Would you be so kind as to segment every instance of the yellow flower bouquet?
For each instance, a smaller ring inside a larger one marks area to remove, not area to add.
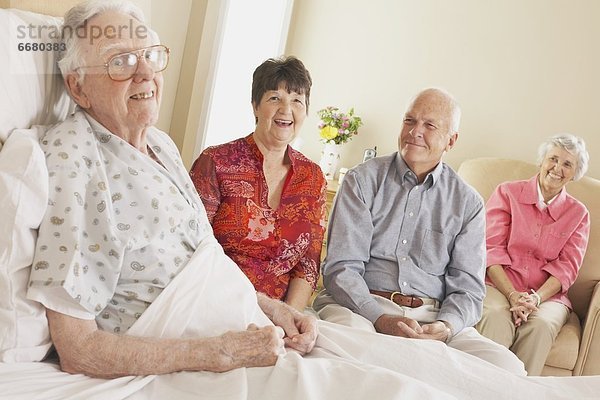
[[[358,134],[358,128],[363,125],[361,118],[358,116],[354,115],[354,109],[352,108],[346,113],[341,112],[337,107],[330,106],[318,111],[317,114],[320,117],[321,121],[318,126],[320,130],[320,137],[324,143],[340,144],[348,142],[353,136]]]

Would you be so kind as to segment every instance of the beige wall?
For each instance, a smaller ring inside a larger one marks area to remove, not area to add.
[[[406,102],[421,88],[440,85],[455,94],[463,109],[461,135],[456,147],[444,157],[455,168],[463,159],[479,156],[498,156],[533,161],[538,143],[551,134],[567,131],[585,137],[591,156],[589,175],[600,179],[600,117],[600,72],[600,23],[600,1],[594,0],[451,0],[296,0],[286,52],[300,57],[311,71],[314,80],[310,113],[302,132],[302,151],[313,160],[318,161],[322,145],[318,139],[316,111],[329,104],[346,108],[353,106],[366,123],[358,136],[344,148],[343,165],[349,167],[361,161],[363,149],[377,145],[380,155],[396,151],[396,139]],[[210,11],[209,0],[179,0],[172,2],[157,0],[134,0],[146,13],[153,27],[172,50],[171,64],[165,73],[163,102],[158,127],[171,133],[189,165],[198,130],[196,120],[202,106],[203,83],[206,79],[210,51],[200,58],[201,39],[219,15]],[[16,1],[0,0],[3,7],[12,6]],[[182,66],[184,55],[189,62]]]
[[[170,132],[173,111],[175,104],[185,45],[192,0],[165,1],[161,0],[130,0],[142,9],[150,26],[159,34],[162,43],[168,46],[171,51],[169,65],[164,74],[164,84],[162,102],[157,127],[162,130]],[[183,140],[182,135],[172,134],[173,138],[180,147]]]
[[[313,160],[318,160],[322,146],[318,139],[316,110],[328,105],[336,105],[342,108],[354,107],[365,123],[358,136],[344,148],[343,166],[351,166],[361,161],[363,149],[377,145],[380,155],[395,151],[398,131],[406,103],[419,89],[431,86],[440,86],[452,92],[462,105],[463,113],[460,138],[455,148],[444,157],[455,168],[465,159],[478,156],[499,156],[534,161],[538,142],[555,133],[570,132],[585,138],[592,159],[588,175],[600,179],[600,51],[600,1],[594,0],[451,0],[296,0],[286,53],[296,55],[304,61],[314,77],[310,114],[304,125],[302,151]]]
[[[56,16],[62,16],[66,10],[79,2],[81,0],[62,0],[58,1],[38,0],[0,0],[0,8],[13,8]]]

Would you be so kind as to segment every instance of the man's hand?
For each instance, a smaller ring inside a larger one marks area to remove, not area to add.
[[[304,314],[291,307],[283,302],[271,299],[259,293],[258,298],[260,307],[276,326],[282,328],[285,333],[284,341],[286,346],[302,354],[306,354],[313,350],[318,334],[316,318],[310,315]]]
[[[418,339],[428,339],[444,341],[445,342],[451,334],[450,330],[442,321],[438,321],[421,326],[418,322],[410,318],[399,316],[384,314],[376,320],[374,325],[377,332],[397,336]]]
[[[437,340],[441,341],[446,342],[452,337],[452,331],[449,326],[445,323],[441,321],[435,321],[435,322],[427,324],[422,325],[423,333],[419,338],[424,339],[428,339]]]

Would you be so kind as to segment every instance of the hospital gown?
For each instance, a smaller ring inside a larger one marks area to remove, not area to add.
[[[150,127],[147,135],[148,147],[160,164],[110,132],[83,111],[79,111],[65,121],[50,129],[40,143],[46,155],[50,181],[50,189],[48,209],[40,228],[27,297],[43,303],[47,308],[78,318],[95,319],[102,330],[125,333],[187,262],[202,239],[212,233],[201,202],[189,179],[176,147],[167,134]]]

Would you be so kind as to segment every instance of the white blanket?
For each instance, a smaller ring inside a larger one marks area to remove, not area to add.
[[[61,372],[55,363],[40,363],[0,364],[0,398],[21,399],[165,399],[287,399],[291,400],[320,399],[362,399],[372,397],[379,399],[576,399],[597,398],[600,391],[600,377],[548,378],[517,377],[476,358],[450,348],[439,342],[405,339],[364,332],[320,321],[320,334],[316,347],[310,355],[303,357],[291,351],[280,357],[275,367],[238,369],[226,373],[186,372],[144,377],[126,377],[110,380],[95,379]],[[186,268],[182,271],[129,331],[130,335],[173,337],[200,335],[217,335],[229,330],[243,330],[251,322],[262,325],[271,323],[257,305],[254,289],[237,267],[223,253],[216,241],[208,241],[196,253]]]

